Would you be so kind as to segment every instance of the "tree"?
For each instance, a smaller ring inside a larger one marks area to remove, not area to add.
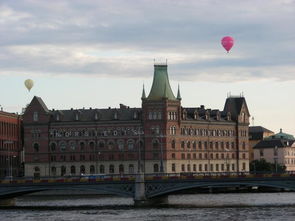
[[[256,172],[260,173],[267,172],[276,172],[281,173],[285,172],[286,168],[284,165],[277,164],[268,162],[264,159],[259,159],[261,160],[255,160],[250,163],[250,171],[256,173]]]

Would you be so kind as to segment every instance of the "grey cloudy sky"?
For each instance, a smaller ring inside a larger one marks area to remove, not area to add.
[[[169,73],[172,85],[175,89],[178,81],[182,86],[183,105],[194,106],[205,104],[211,107],[222,109],[225,98],[228,91],[235,93],[245,92],[250,111],[259,124],[267,126],[276,131],[282,126],[295,134],[295,115],[289,110],[295,108],[295,104],[285,99],[294,97],[295,67],[295,0],[139,0],[50,0],[0,0],[0,82],[1,86],[0,105],[11,111],[19,110],[32,97],[23,94],[19,86],[27,78],[33,78],[37,84],[32,93],[42,97],[50,108],[62,108],[70,106],[113,106],[121,102],[140,107],[140,97],[133,94],[141,94],[142,83],[147,82],[147,93],[151,84],[154,60],[161,61],[168,59]],[[227,35],[233,36],[236,43],[228,55],[221,46],[220,39]],[[98,95],[94,103],[89,97],[89,88]],[[279,113],[283,118],[269,122],[272,116]],[[113,87],[121,89],[125,93],[115,94]],[[55,90],[47,86],[45,82],[49,82],[55,85]],[[109,94],[108,100],[101,98],[100,94]],[[84,82],[84,86],[77,87],[79,82]],[[11,91],[9,99],[4,93]],[[261,93],[266,96],[258,98]],[[76,98],[69,99],[69,95]],[[276,99],[276,105],[272,104]]]

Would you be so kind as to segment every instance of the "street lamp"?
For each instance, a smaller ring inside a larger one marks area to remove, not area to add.
[[[160,168],[160,172],[163,173],[164,172],[163,161],[163,150],[162,141],[162,137],[163,137],[161,133],[160,136],[160,149],[161,153]]]

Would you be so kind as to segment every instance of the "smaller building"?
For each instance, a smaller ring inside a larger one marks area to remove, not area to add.
[[[263,140],[263,139],[272,135],[274,135],[274,132],[267,129],[261,126],[252,126],[250,127],[249,128],[249,160],[250,162],[254,160],[254,154],[253,147],[258,143]]]
[[[276,164],[279,164],[283,166],[286,166],[286,171],[294,171],[295,169],[295,140],[294,136],[286,133],[282,133],[282,128],[279,133],[273,135],[265,138],[254,146],[254,160],[257,160],[264,159],[268,162]]]
[[[22,143],[21,128],[22,120],[20,115],[12,113],[4,112],[1,108],[0,115],[0,178],[11,176],[18,176],[22,174],[21,169],[21,157]]]

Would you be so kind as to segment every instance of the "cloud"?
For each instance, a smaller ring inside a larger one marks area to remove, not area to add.
[[[88,0],[82,1],[31,1],[9,1],[0,6],[0,32],[6,34],[0,35],[0,73],[69,74],[78,74],[113,77],[117,76],[138,77],[138,72],[143,76],[150,76],[150,71],[154,58],[168,58],[169,69],[176,78],[184,80],[188,79],[222,81],[241,81],[262,79],[287,80],[295,80],[294,66],[295,54],[295,31],[292,27],[295,20],[295,1],[282,1],[270,0],[237,2],[232,0],[218,1],[214,0],[208,1],[170,1],[166,0],[158,1],[93,1]],[[220,45],[220,38],[225,35],[231,35],[235,37],[236,43],[230,55],[225,54]]]

